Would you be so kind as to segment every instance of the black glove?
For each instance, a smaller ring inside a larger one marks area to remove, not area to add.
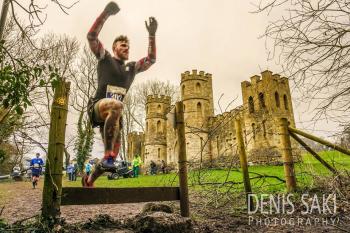
[[[148,31],[150,36],[155,36],[155,35],[157,28],[158,24],[155,18],[154,17],[150,17],[149,20],[149,21],[148,25],[146,20],[145,23],[147,30]]]
[[[105,12],[109,15],[113,15],[117,14],[120,10],[119,6],[114,2],[111,2],[107,4],[104,10],[104,12]]]

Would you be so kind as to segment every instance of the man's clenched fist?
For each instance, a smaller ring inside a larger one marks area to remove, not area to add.
[[[110,15],[114,15],[118,13],[120,10],[119,6],[114,2],[111,2],[107,4],[104,10],[104,12],[105,12]]]

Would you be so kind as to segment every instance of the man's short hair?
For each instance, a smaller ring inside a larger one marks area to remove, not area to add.
[[[40,153],[36,153],[36,156],[40,156]]]
[[[117,42],[120,41],[129,43],[129,38],[128,40],[127,36],[121,35],[117,37],[114,41],[112,46],[113,52],[115,48]]]

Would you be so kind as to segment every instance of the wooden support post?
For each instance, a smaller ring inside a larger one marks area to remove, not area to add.
[[[235,128],[236,132],[237,144],[238,149],[240,158],[240,163],[242,171],[244,184],[246,195],[247,208],[251,211],[254,210],[253,196],[248,195],[252,193],[249,174],[248,170],[247,159],[244,142],[242,133],[242,129],[240,120],[238,118],[236,119],[235,120]]]
[[[180,194],[180,203],[181,215],[184,217],[189,217],[189,199],[188,194],[187,171],[187,167],[186,148],[185,131],[184,118],[183,103],[180,101],[176,103],[175,111],[176,113],[176,129],[178,138],[179,148],[178,154],[179,172]]]
[[[295,134],[293,132],[289,132],[292,137],[300,144],[312,155],[320,162],[330,171],[335,175],[339,175],[338,171],[329,164],[324,160],[314,151],[300,138]]]
[[[49,135],[49,143],[46,164],[42,206],[42,215],[43,219],[56,219],[60,214],[61,197],[62,187],[62,177],[63,157],[65,141],[65,134],[67,117],[68,107],[68,100],[70,87],[70,83],[59,79],[58,85],[55,89],[54,97],[52,105]]]
[[[294,164],[293,160],[292,153],[291,143],[288,130],[288,122],[286,118],[281,118],[280,121],[280,129],[282,148],[283,152],[284,170],[286,181],[287,192],[292,192],[296,190],[296,181],[294,168]]]
[[[292,127],[288,127],[288,130],[294,133],[302,136],[317,142],[327,146],[334,149],[347,155],[350,155],[350,150],[343,148],[325,140],[312,135],[302,131],[298,129],[296,129]]]

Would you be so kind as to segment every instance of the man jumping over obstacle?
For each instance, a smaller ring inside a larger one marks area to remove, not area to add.
[[[120,132],[122,125],[121,117],[123,108],[123,100],[134,79],[135,75],[148,69],[156,60],[155,34],[157,29],[157,20],[153,17],[149,17],[149,23],[145,22],[147,30],[149,34],[149,39],[148,56],[136,62],[125,63],[129,56],[129,42],[127,36],[120,36],[115,39],[112,46],[113,56],[106,50],[98,39],[98,35],[102,28],[104,23],[110,16],[118,13],[120,9],[116,3],[110,2],[101,14],[96,20],[87,35],[89,45],[92,51],[98,59],[97,74],[98,72],[98,85],[95,96],[89,100],[88,111],[93,127],[99,126],[103,140],[105,149],[104,156],[100,163],[96,167],[95,171],[89,176],[84,176],[82,182],[84,187],[92,187],[95,180],[106,171],[115,169],[114,161],[119,152],[120,144]]]

